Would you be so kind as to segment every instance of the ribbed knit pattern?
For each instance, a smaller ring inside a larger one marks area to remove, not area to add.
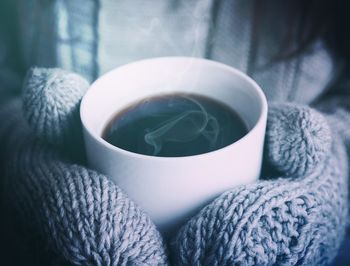
[[[44,239],[54,251],[75,265],[167,265],[167,260],[161,236],[146,214],[124,195],[122,191],[104,176],[81,166],[67,163],[47,145],[35,138],[20,115],[12,116],[12,122],[1,128],[6,137],[1,134],[2,146],[1,152],[7,156],[6,173],[6,190],[11,192],[7,194],[17,211],[22,215],[22,221],[32,230],[39,231]],[[20,114],[19,105],[7,107],[0,115],[5,113]],[[11,130],[11,135],[5,132]]]
[[[270,104],[266,143],[267,156],[270,162],[284,176],[235,188],[223,194],[184,225],[171,243],[172,256],[176,265],[325,265],[330,263],[335,256],[345,233],[348,205],[348,161],[343,140],[336,130],[332,131],[322,114],[308,107],[294,104]],[[17,211],[28,221],[34,230],[38,230],[53,250],[71,263],[78,265],[160,265],[167,264],[166,252],[161,237],[148,217],[133,204],[107,177],[78,165],[70,164],[61,158],[59,149],[54,149],[35,137],[22,118],[18,104],[0,111],[0,117],[7,117],[0,127],[1,152],[7,156],[6,187]],[[61,137],[60,130],[69,132],[71,126],[60,121],[70,121],[58,116],[41,113],[54,103],[44,98],[37,104],[29,97],[24,96],[24,111],[31,113],[29,124],[41,138],[51,140],[46,135]],[[49,88],[47,80],[38,71],[38,75],[30,75],[23,90],[30,95]],[[51,97],[60,103],[67,97],[73,102],[73,106],[79,105],[80,97],[70,98],[63,91],[80,90],[73,81],[68,89],[64,81],[62,88],[58,86]],[[64,114],[64,104],[54,104],[59,114]],[[37,131],[39,118],[43,125],[52,125]],[[50,73],[47,77],[63,78],[48,70],[41,70]],[[71,116],[78,108],[72,108],[66,115]],[[55,84],[55,78],[50,80]]]

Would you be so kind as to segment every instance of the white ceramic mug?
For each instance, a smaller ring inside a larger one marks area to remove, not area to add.
[[[168,57],[144,60],[122,66],[104,75],[92,84],[82,101],[80,110],[88,161],[91,167],[105,174],[115,182],[132,199],[148,213],[160,230],[166,231],[182,223],[202,207],[223,192],[236,186],[253,182],[258,179],[261,168],[267,113],[267,101],[260,87],[250,78],[241,72],[229,66],[216,62],[204,59],[180,57]],[[158,157],[138,154],[121,149],[110,144],[101,137],[103,131],[111,117],[132,103],[150,96],[175,92],[180,92],[200,94],[220,101],[233,108],[245,122],[249,130],[247,134],[239,140],[221,149],[203,154],[181,157]]]

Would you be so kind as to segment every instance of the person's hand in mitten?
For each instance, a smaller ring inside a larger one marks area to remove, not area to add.
[[[167,265],[166,253],[161,236],[147,215],[141,210],[113,183],[105,176],[73,162],[84,162],[79,109],[80,101],[88,87],[88,83],[78,75],[58,69],[46,69],[34,68],[28,74],[24,83],[22,112],[20,102],[13,103],[2,110],[0,114],[4,122],[0,128],[2,144],[2,154],[6,156],[6,191],[17,212],[23,215],[22,221],[26,221],[28,230],[36,230],[50,249],[71,264],[78,265]]]
[[[31,128],[27,128],[17,104],[3,110],[0,115],[6,118],[0,128],[3,150],[7,157],[7,190],[18,210],[34,228],[40,232],[42,237],[54,251],[71,263],[81,265],[117,265],[122,264],[151,265],[168,264],[161,238],[149,218],[132,203],[107,177],[70,162],[74,160],[83,161],[80,123],[78,112],[79,102],[89,85],[78,76],[58,69],[34,69],[29,73],[24,86],[23,113]],[[270,104],[266,143],[266,156],[269,163],[280,175],[278,179],[267,176],[257,183],[234,188],[218,198],[193,218],[180,230],[173,243],[173,254],[175,265],[227,265],[238,264],[247,265],[294,264],[328,264],[335,255],[345,230],[347,211],[347,158],[339,136],[331,130],[324,116],[309,107],[289,104]]]
[[[269,164],[279,174],[279,178],[264,177],[260,182],[234,188],[220,196],[182,227],[172,243],[172,248],[178,265],[323,265],[331,263],[336,254],[345,232],[348,206],[347,157],[345,153],[345,147],[337,133],[332,131],[324,115],[309,107],[292,104],[270,104],[266,140],[266,157]]]

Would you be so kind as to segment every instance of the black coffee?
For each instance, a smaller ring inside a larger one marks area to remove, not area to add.
[[[103,133],[102,137],[108,142],[122,149],[141,154],[165,157],[174,157],[194,155],[205,153],[219,149],[233,143],[244,136],[248,131],[246,125],[238,115],[231,108],[224,104],[210,98],[194,94],[168,94],[145,99],[130,106],[115,115],[108,124]]]

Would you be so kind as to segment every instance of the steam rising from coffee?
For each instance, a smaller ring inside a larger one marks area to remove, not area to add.
[[[120,112],[114,117],[106,128],[103,134],[103,138],[113,145],[126,150],[142,154],[148,155],[168,157],[187,156],[209,152],[226,146],[234,142],[243,136],[247,131],[244,123],[236,113],[229,107],[213,99],[193,94],[182,94],[179,93],[152,97],[141,101],[131,106]]]
[[[222,127],[215,116],[209,113],[203,105],[193,97],[186,95],[182,95],[177,98],[168,99],[168,111],[164,113],[160,117],[159,113],[152,113],[150,109],[149,98],[141,102],[143,106],[139,106],[143,111],[145,115],[147,114],[159,122],[152,127],[145,128],[143,140],[149,147],[152,151],[151,155],[158,156],[163,156],[165,146],[183,145],[201,139],[202,145],[206,145],[209,150],[215,150],[217,145],[223,145],[217,142],[220,141],[219,136]],[[175,3],[173,8],[180,8],[175,5],[185,5],[184,10],[189,10],[185,14],[185,19],[188,24],[188,29],[192,38],[179,41],[173,39],[173,35],[168,33],[173,31],[166,27],[172,27],[160,18],[154,17],[145,25],[141,25],[136,31],[140,32],[142,36],[149,37],[157,36],[158,42],[154,42],[154,46],[152,52],[156,53],[161,52],[160,47],[160,43],[175,55],[185,55],[193,57],[205,55],[207,41],[211,42],[208,35],[211,27],[213,26],[210,21],[207,25],[208,29],[204,25],[203,20],[207,19],[211,14],[210,12],[212,3],[206,0],[201,0],[191,4],[187,1],[180,1]],[[184,73],[178,72],[179,80]],[[184,68],[184,72],[191,71],[190,69]],[[169,111],[169,108],[173,110],[174,112]],[[188,68],[192,66],[188,64]]]
[[[190,108],[194,108],[198,107],[198,110],[187,110],[166,120],[150,130],[147,129],[148,133],[146,133],[144,139],[147,144],[151,145],[154,149],[153,155],[158,155],[161,150],[164,143],[169,142],[178,142],[183,143],[190,142],[203,135],[208,141],[211,149],[214,147],[217,141],[220,129],[219,124],[216,118],[208,113],[200,103],[191,97],[181,96],[195,104],[195,106],[187,106]],[[182,102],[182,104],[186,104],[186,102]]]

